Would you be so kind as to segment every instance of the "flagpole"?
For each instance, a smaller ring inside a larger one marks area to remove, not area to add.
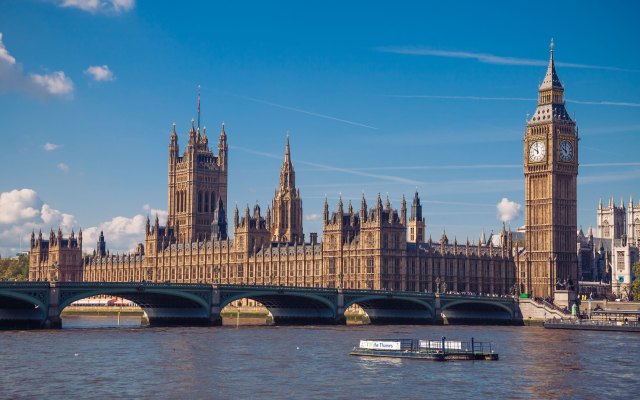
[[[198,85],[198,102],[197,106],[198,118],[198,131],[200,131],[200,85]]]

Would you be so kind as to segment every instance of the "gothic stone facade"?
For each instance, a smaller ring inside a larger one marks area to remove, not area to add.
[[[59,255],[54,256],[59,271],[75,271],[55,276],[51,274],[52,258],[46,256],[49,243],[63,243],[57,239],[48,241],[39,239],[32,245],[32,256],[44,260],[30,274],[30,280],[145,281],[192,283],[216,283],[401,290],[428,292],[449,291],[506,294],[513,290],[516,275],[511,236],[503,228],[499,247],[490,240],[461,244],[455,240],[451,244],[444,233],[438,242],[425,241],[425,223],[418,193],[414,195],[410,217],[403,197],[400,211],[392,208],[388,198],[384,205],[379,195],[374,207],[368,208],[364,195],[358,212],[349,204],[346,210],[341,199],[335,212],[329,213],[329,205],[325,200],[323,241],[319,242],[315,232],[305,241],[302,224],[302,203],[295,179],[288,138],[278,187],[264,217],[259,206],[246,207],[242,216],[236,206],[233,217],[233,240],[227,234],[226,198],[227,150],[225,127],[220,134],[217,157],[208,149],[206,135],[201,136],[192,124],[187,147],[183,156],[178,156],[178,139],[174,129],[171,134],[169,153],[169,210],[166,226],[160,226],[157,215],[153,223],[147,218],[145,242],[132,254],[109,254],[102,234],[92,255],[81,256],[81,247],[70,239],[64,243],[72,243],[73,255],[67,256],[61,265]]]

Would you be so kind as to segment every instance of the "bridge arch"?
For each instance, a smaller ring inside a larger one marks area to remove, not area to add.
[[[506,302],[478,299],[456,299],[443,302],[441,309],[443,319],[448,323],[506,323],[514,321],[515,309],[513,305],[509,306]]]
[[[436,318],[436,314],[434,306],[430,304],[429,299],[424,299],[396,296],[391,296],[387,294],[377,294],[373,295],[369,294],[364,296],[349,296],[344,305],[345,310],[352,305],[356,304],[362,308],[367,314],[372,324],[388,324],[393,323],[420,324],[433,323]]]
[[[42,326],[47,316],[47,309],[46,299],[39,298],[38,293],[33,293],[10,290],[4,290],[0,289],[0,325],[9,327],[30,328],[38,328]]]
[[[133,302],[141,307],[148,319],[150,325],[208,325],[210,321],[210,314],[211,308],[210,299],[203,297],[184,288],[156,286],[124,284],[98,284],[92,287],[90,283],[85,285],[86,289],[61,287],[60,298],[58,313],[75,301],[90,297],[101,295],[117,296]]]
[[[307,324],[334,324],[341,316],[337,315],[337,305],[328,298],[319,294],[304,292],[297,290],[288,290],[284,288],[276,289],[238,290],[224,293],[220,303],[220,310],[226,306],[237,300],[244,299],[249,299],[254,300],[260,303],[270,312],[273,317],[273,322],[278,325]]]

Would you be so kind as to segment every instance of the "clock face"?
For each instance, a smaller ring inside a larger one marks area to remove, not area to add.
[[[561,160],[566,161],[571,161],[573,158],[574,152],[572,143],[568,141],[563,141],[560,143],[559,150],[559,155]]]
[[[535,141],[530,145],[529,152],[529,159],[534,162],[538,162],[543,160],[545,156],[546,152],[545,146],[543,142],[539,141]]]

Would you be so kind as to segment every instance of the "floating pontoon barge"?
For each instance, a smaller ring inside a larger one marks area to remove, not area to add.
[[[437,361],[458,360],[499,360],[498,353],[493,351],[491,343],[487,342],[477,342],[473,338],[468,342],[447,340],[444,336],[439,340],[403,339],[378,339],[360,340],[359,345],[355,347],[349,354],[355,356],[383,357],[421,359]]]

